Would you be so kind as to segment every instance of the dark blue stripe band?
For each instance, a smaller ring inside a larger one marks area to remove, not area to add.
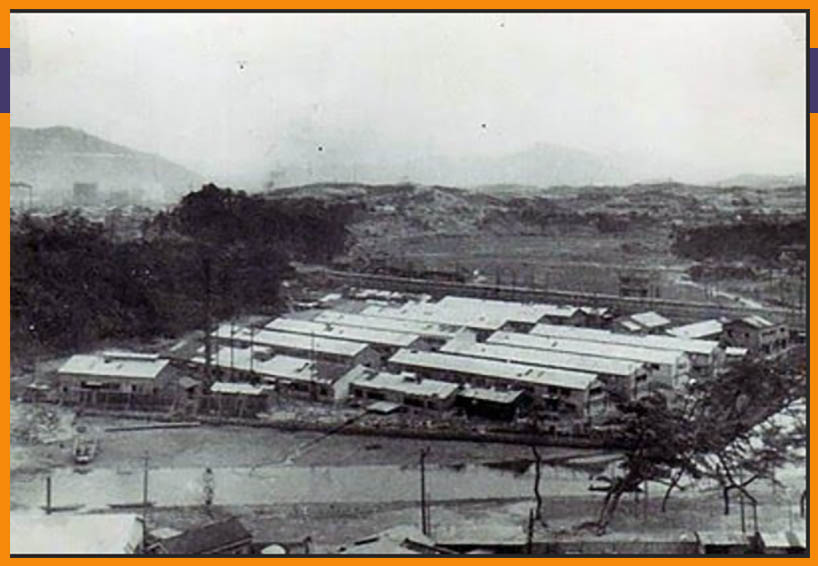
[[[0,48],[0,77],[2,77],[2,83],[0,83],[0,113],[10,113],[10,48]]]

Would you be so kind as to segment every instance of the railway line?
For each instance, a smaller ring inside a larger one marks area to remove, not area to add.
[[[723,317],[738,318],[753,315],[767,316],[782,320],[793,330],[806,332],[806,310],[769,307],[760,308],[743,305],[727,305],[646,297],[627,297],[578,291],[454,282],[325,269],[324,273],[329,279],[339,283],[401,292],[426,293],[436,297],[452,294],[481,298],[583,305],[612,307],[624,314],[628,314],[648,310],[655,310],[680,322],[690,322],[707,318]]]

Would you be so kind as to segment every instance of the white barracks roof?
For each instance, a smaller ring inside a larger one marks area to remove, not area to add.
[[[497,316],[504,316],[507,320],[535,324],[539,322],[546,316],[568,318],[574,315],[580,308],[572,306],[561,306],[549,304],[527,303],[455,296],[446,296],[437,303],[438,307],[446,309],[487,313]]]
[[[636,374],[643,364],[636,362],[612,358],[601,358],[563,352],[534,349],[505,344],[514,344],[509,332],[498,332],[489,338],[489,343],[469,343],[453,341],[443,346],[441,352],[502,360],[539,366],[550,367],[627,377]]]
[[[484,313],[473,309],[461,308],[444,308],[432,303],[409,303],[401,307],[370,306],[362,311],[364,315],[416,321],[438,324],[447,324],[481,330],[499,330],[508,320],[508,316],[492,313]]]
[[[430,352],[402,349],[390,358],[389,362],[410,367],[427,368],[505,380],[515,383],[523,383],[540,386],[555,386],[573,389],[585,390],[598,376],[592,373],[545,368],[513,363],[509,363],[486,359],[434,352]]]
[[[612,358],[657,364],[669,364],[675,366],[681,358],[685,358],[685,354],[681,350],[674,351],[648,348],[611,343],[604,343],[546,336],[507,332],[502,335],[505,343],[525,348],[559,351],[603,358]],[[488,342],[495,342],[494,338],[498,332],[488,338]]]
[[[107,352],[102,355],[86,355],[82,354],[74,355],[60,367],[57,373],[85,375],[92,377],[114,377],[126,379],[143,379],[148,380],[156,378],[168,364],[169,360],[160,359],[155,355],[136,354],[113,352]]]
[[[447,339],[456,335],[463,327],[457,326],[408,320],[404,320],[332,311],[322,311],[313,319],[318,322],[334,323],[339,325],[374,329],[413,334],[429,337]]]
[[[635,336],[598,329],[544,324],[538,324],[529,333],[533,335],[547,336],[612,344],[617,344],[662,350],[680,351],[698,354],[712,354],[719,346],[717,341],[690,339],[657,335]]]
[[[376,344],[399,347],[409,347],[421,337],[415,334],[401,333],[383,330],[367,328],[344,326],[326,322],[315,322],[306,320],[287,318],[279,318],[266,325],[267,329],[274,330],[342,339],[371,344]]]
[[[637,313],[630,316],[631,319],[641,325],[647,328],[656,328],[670,324],[671,321],[665,317],[653,311],[646,311],[648,312]]]
[[[232,348],[226,347],[218,348],[214,347],[211,362],[215,366],[226,370],[233,369],[243,372],[251,372],[263,379],[277,380],[282,379],[297,381],[304,381],[319,380],[318,373],[315,362],[308,359],[282,355],[276,355],[269,359],[263,360],[255,358],[251,361],[249,348]],[[204,364],[205,360],[200,348],[200,354],[190,360],[199,364]]]
[[[716,319],[710,319],[668,329],[667,333],[677,338],[694,339],[710,336],[721,333],[723,329],[723,323]]]
[[[221,338],[247,344],[252,343],[258,345],[307,351],[312,351],[323,354],[330,354],[345,357],[353,357],[365,350],[369,346],[359,342],[322,337],[314,337],[309,335],[275,331],[266,329],[258,330],[237,326],[231,329],[229,324],[220,327],[216,335]]]
[[[350,384],[364,386],[380,390],[392,391],[422,397],[435,397],[441,399],[447,399],[461,387],[455,383],[430,379],[422,379],[410,373],[397,374],[384,372],[378,372],[362,367],[356,376],[350,380]]]

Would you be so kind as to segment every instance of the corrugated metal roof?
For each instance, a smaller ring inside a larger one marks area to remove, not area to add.
[[[661,350],[683,351],[688,353],[705,354],[711,354],[717,350],[719,346],[717,341],[689,339],[667,336],[654,335],[638,336],[616,333],[606,330],[545,324],[538,324],[530,330],[531,335],[558,337],[611,344],[619,344]]]
[[[358,355],[366,349],[367,345],[360,342],[323,337],[314,337],[309,335],[276,331],[266,329],[258,330],[241,327],[236,327],[231,330],[229,325],[222,325],[216,335],[221,338],[233,340],[240,343],[262,345],[331,354],[346,357],[352,357]]]
[[[551,350],[597,357],[602,358],[611,358],[657,364],[671,365],[676,366],[680,360],[686,358],[683,351],[662,350],[612,343],[605,343],[570,339],[557,337],[515,333],[505,333],[509,336],[504,340],[510,344],[521,347],[543,350]],[[493,343],[496,333],[487,340]]]
[[[515,402],[524,392],[517,390],[500,390],[488,388],[472,387],[466,387],[458,392],[458,396],[473,399],[493,402],[505,404],[509,404]]]
[[[667,333],[675,337],[690,339],[697,339],[722,333],[723,327],[722,322],[716,319],[709,319],[668,329]]]
[[[168,554],[203,554],[216,551],[226,546],[252,542],[252,535],[236,517],[231,518],[206,525],[190,529],[177,536],[163,540],[161,544]]]
[[[505,380],[516,383],[523,383],[542,386],[554,386],[584,390],[596,379],[597,375],[593,373],[544,368],[521,364],[435,352],[428,352],[402,349],[390,358],[389,362],[412,367],[428,368]]]
[[[637,373],[642,364],[625,360],[610,358],[593,357],[570,353],[521,347],[514,345],[513,333],[500,331],[495,333],[484,343],[468,343],[452,341],[440,348],[441,352],[510,361],[540,366],[559,368],[603,374],[622,376],[631,376]]]
[[[752,315],[741,319],[741,320],[747,324],[756,328],[768,328],[774,326],[774,323],[760,316],[756,315]]]
[[[107,377],[129,379],[155,379],[168,364],[169,360],[161,360],[157,358],[129,357],[122,355],[115,357],[110,356],[106,357],[94,355],[77,354],[73,356],[60,367],[57,373],[85,375],[96,377]]]
[[[630,316],[631,319],[646,328],[655,328],[667,325],[672,321],[654,311],[646,311],[648,312],[637,313]]]
[[[299,319],[285,318],[279,318],[266,325],[266,329],[288,332],[348,340],[365,343],[401,347],[408,347],[421,337],[415,334],[402,333],[383,330],[339,325],[327,322],[317,322]]]
[[[263,360],[255,358],[251,361],[249,348],[233,348],[232,355],[230,347],[214,348],[211,360],[212,365],[226,370],[233,369],[243,372],[251,372],[263,379],[267,378],[272,380],[283,379],[295,381],[307,381],[324,380],[319,377],[315,362],[308,359],[283,355],[276,355],[269,359]],[[200,364],[206,363],[203,355],[197,355],[190,361]]]
[[[506,316],[499,316],[466,310],[456,310],[440,308],[436,304],[424,303],[411,303],[399,308],[375,306],[370,306],[362,311],[364,315],[425,322],[436,324],[446,324],[471,328],[481,330],[496,330],[502,327],[508,320]]]
[[[416,321],[370,316],[332,311],[323,311],[315,317],[314,321],[321,322],[334,323],[340,325],[414,334],[431,337],[446,339],[450,338],[457,334],[463,328],[455,326]]]
[[[558,305],[538,303],[524,303],[512,301],[505,301],[456,296],[446,296],[436,304],[441,308],[461,311],[465,310],[476,312],[490,313],[496,316],[504,316],[509,321],[521,322],[533,324],[541,321],[545,316],[569,318],[575,314],[580,308],[568,305]]]
[[[460,385],[450,382],[421,378],[405,374],[397,374],[385,372],[376,372],[366,369],[357,376],[351,379],[350,383],[379,389],[423,397],[434,397],[442,399],[448,398],[457,391]]]

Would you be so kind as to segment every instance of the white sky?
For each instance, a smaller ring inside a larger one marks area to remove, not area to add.
[[[682,179],[743,173],[799,173],[805,171],[805,16],[766,14],[24,14],[11,16],[11,125],[34,127],[68,125],[137,149],[157,153],[207,175],[254,175],[299,162],[318,145],[341,148],[341,155],[373,161],[409,159],[420,154],[464,155],[515,152],[542,142],[599,152],[657,156],[674,167],[665,176]]]

